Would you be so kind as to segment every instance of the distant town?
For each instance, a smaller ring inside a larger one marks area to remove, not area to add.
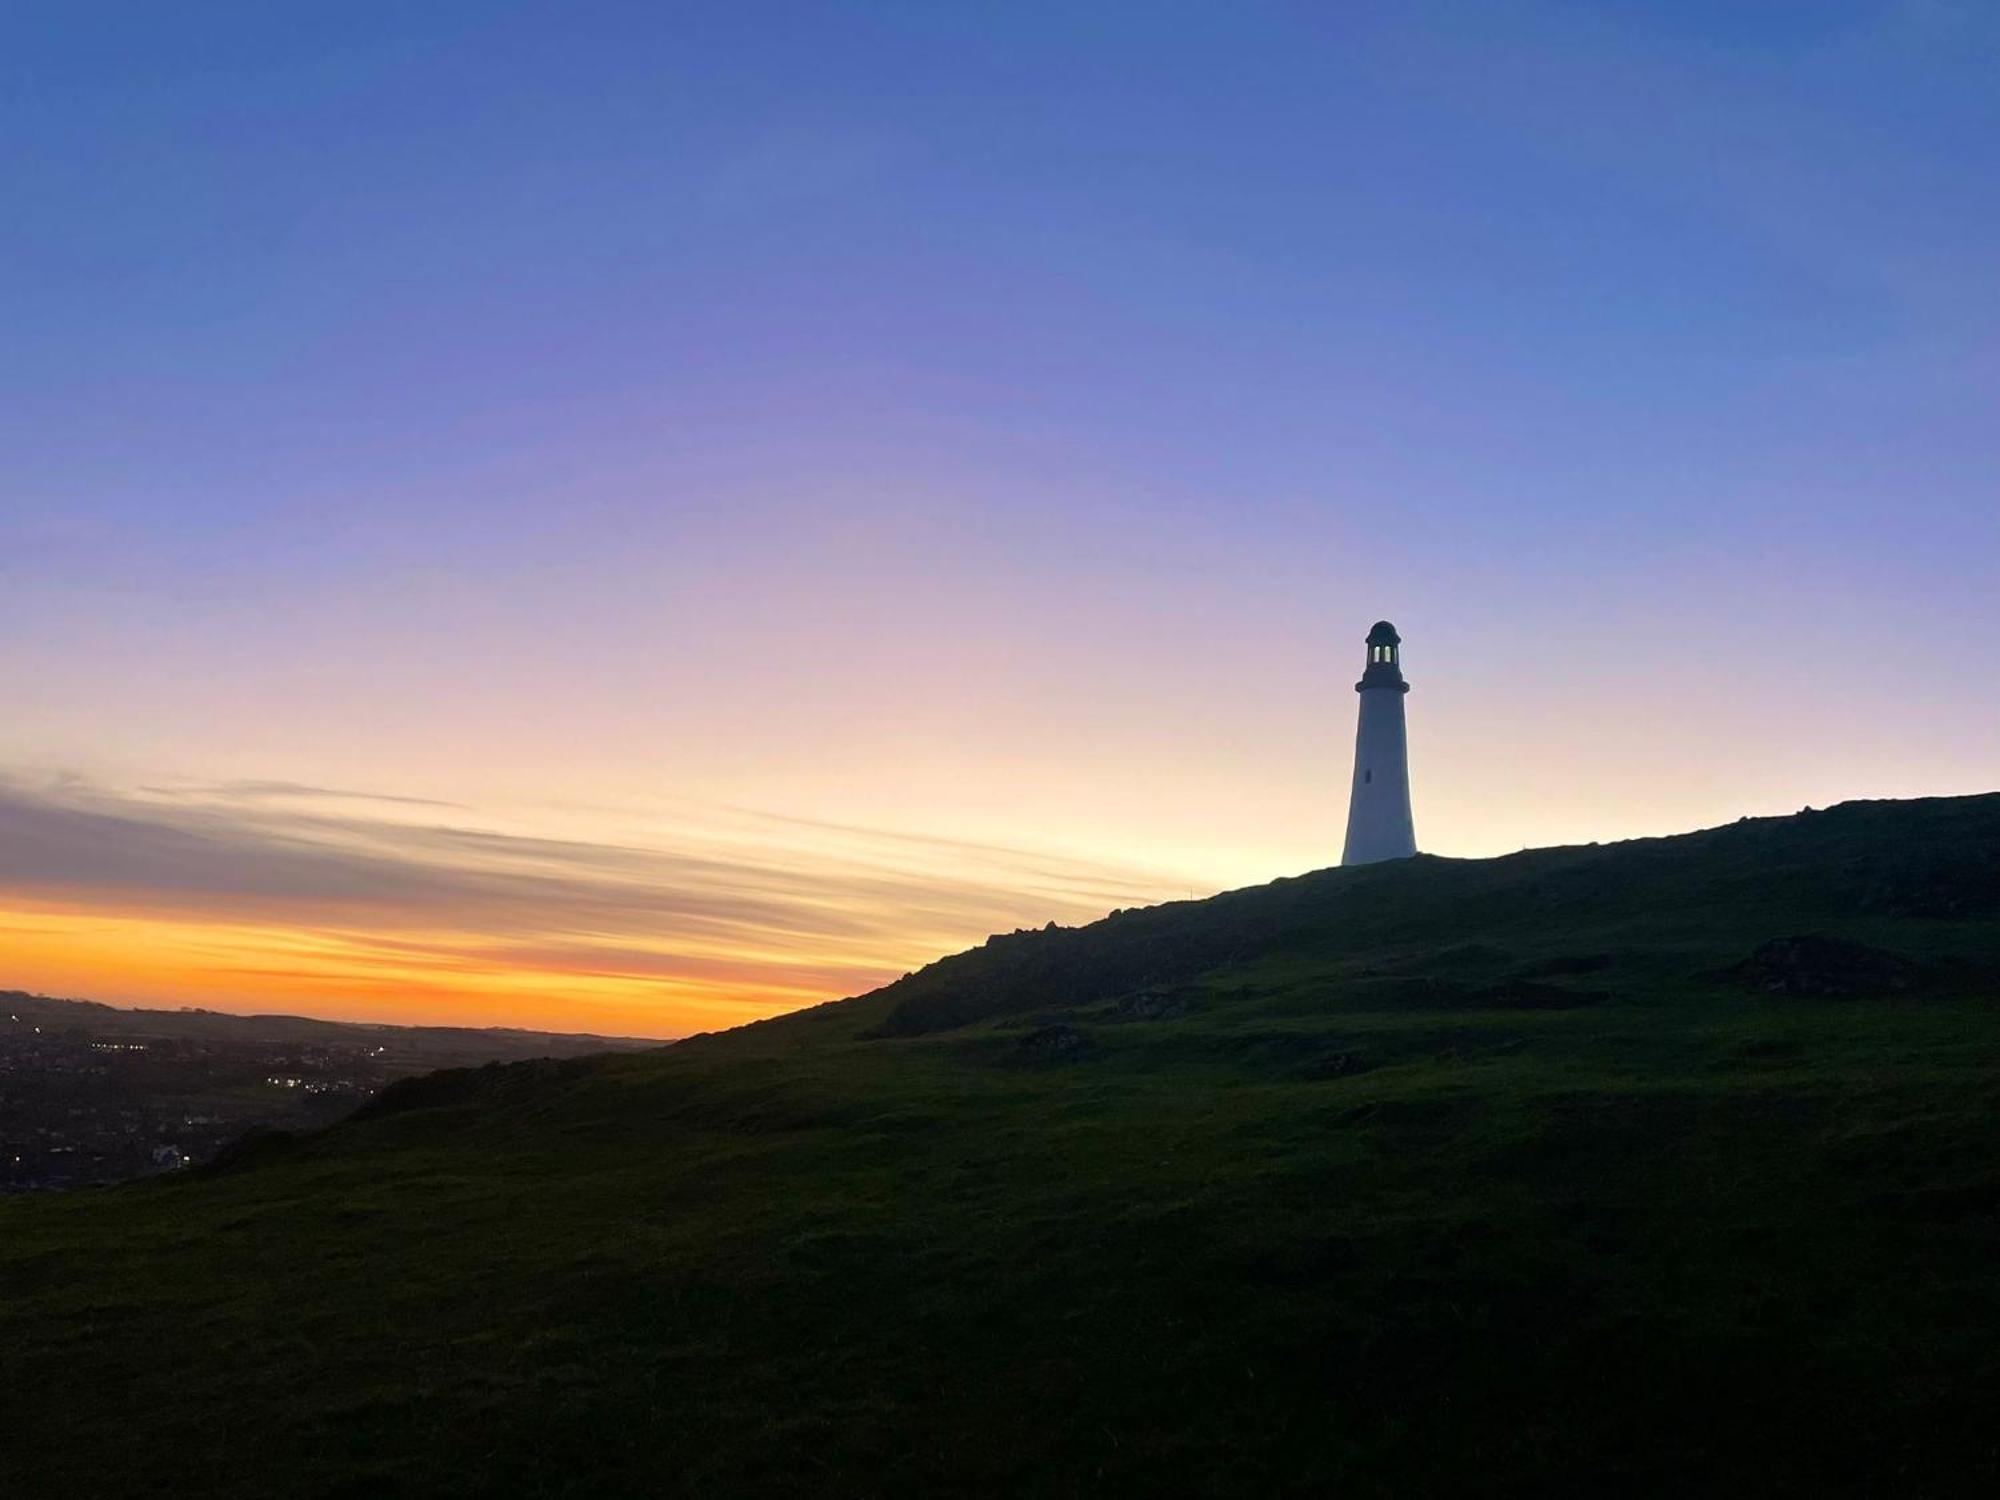
[[[147,1011],[0,991],[0,1192],[86,1187],[181,1170],[210,1161],[230,1143],[258,1130],[312,1128],[333,1123],[396,1078],[443,1068],[658,1045],[635,1039],[492,1030],[347,1024],[286,1016],[236,1016],[201,1010]]]

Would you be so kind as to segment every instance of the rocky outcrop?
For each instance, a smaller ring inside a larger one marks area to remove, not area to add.
[[[1836,998],[1907,993],[1920,987],[1926,975],[1923,967],[1899,955],[1848,940],[1817,934],[1807,934],[1772,939],[1759,946],[1750,956],[1727,972],[1738,982],[1765,993],[1803,997]]]

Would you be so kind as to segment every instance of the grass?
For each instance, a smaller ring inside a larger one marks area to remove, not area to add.
[[[1999,798],[1871,805],[1633,845],[1339,872],[990,944],[869,997],[655,1052],[447,1074],[398,1086],[347,1125],[246,1151],[234,1169],[202,1178],[0,1203],[0,1493],[103,1494],[1311,1492],[1979,1493],[2000,1481],[2000,1129]],[[1761,942],[1821,930],[1913,959],[1927,977],[1912,993],[1812,999],[1747,990],[1725,972]]]

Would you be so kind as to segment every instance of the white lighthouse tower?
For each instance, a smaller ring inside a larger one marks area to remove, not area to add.
[[[1356,865],[1411,856],[1416,853],[1408,779],[1404,697],[1410,689],[1400,669],[1400,637],[1391,622],[1379,621],[1367,633],[1367,665],[1356,687],[1360,702],[1356,749],[1343,865]]]

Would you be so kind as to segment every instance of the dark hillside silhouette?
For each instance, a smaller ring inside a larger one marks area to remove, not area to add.
[[[2000,796],[1849,806],[1678,837],[1467,862],[1417,857],[995,940],[870,995],[651,1052],[454,1070],[397,1084],[335,1129],[252,1142],[213,1170],[99,1192],[0,1201],[0,1367],[7,1371],[0,1491],[40,1493],[289,1493],[1252,1494],[1988,1493],[1999,1482],[2000,1132],[1992,1102],[2000,1020]]]
[[[1716,930],[1754,933],[1789,914],[1852,922],[1888,915],[1948,917],[2000,912],[2000,796],[1901,803],[1855,803],[1794,818],[1756,820],[1692,835],[1612,845],[1529,851],[1502,859],[1463,861],[1424,856],[1380,865],[1328,870],[1214,898],[1122,913],[1084,929],[1028,931],[993,938],[983,947],[938,962],[880,992],[895,1002],[879,1035],[914,1035],[1049,1006],[1084,1005],[1132,990],[1184,981],[1213,968],[1257,958],[1295,956],[1331,959],[1430,940],[1445,926],[1462,939],[1534,940],[1534,923],[1554,923],[1565,929],[1643,921],[1715,924]]]

